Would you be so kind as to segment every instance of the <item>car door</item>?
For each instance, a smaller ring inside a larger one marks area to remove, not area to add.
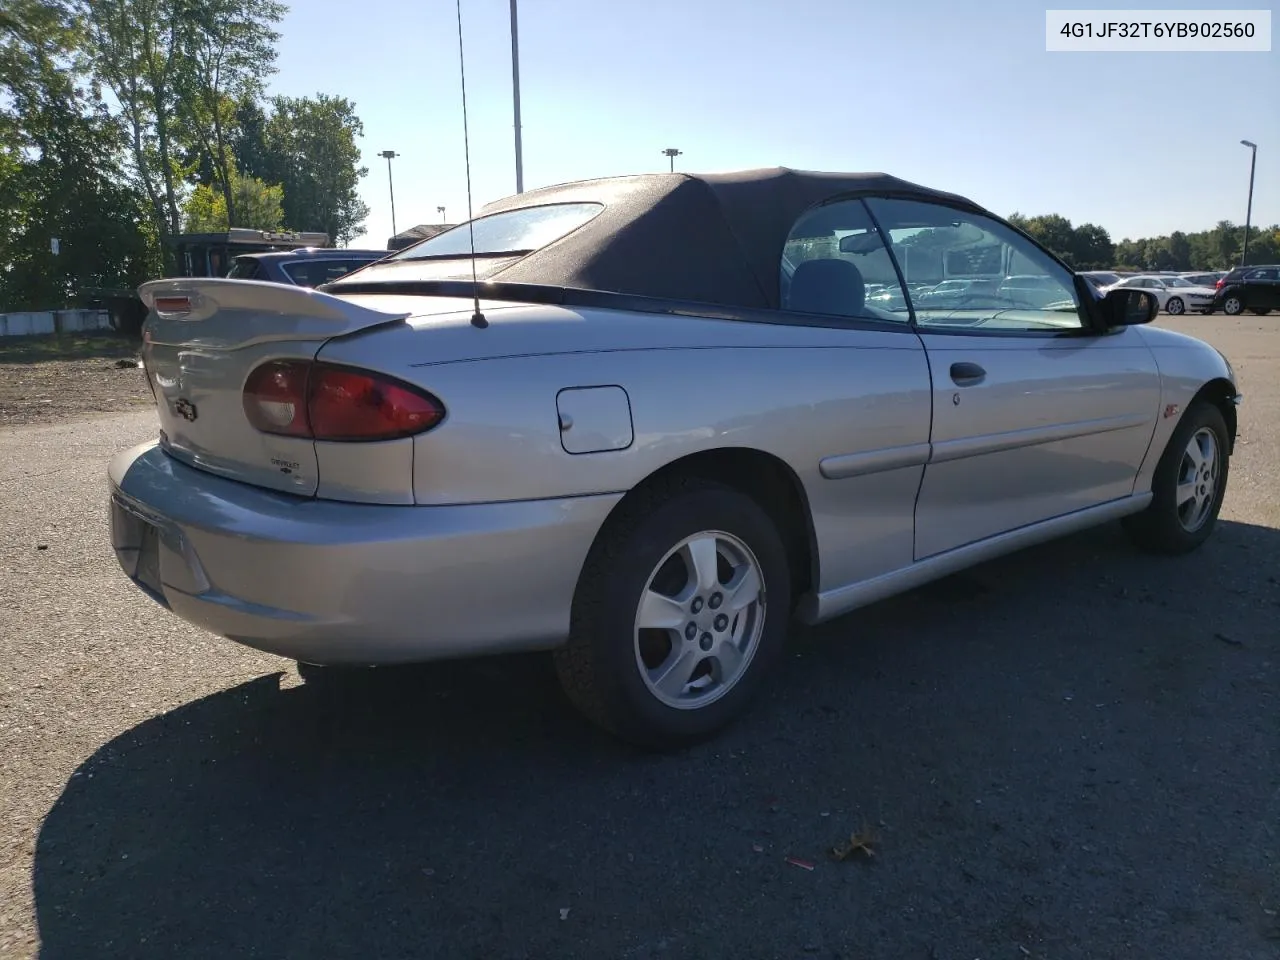
[[[1273,268],[1264,268],[1253,273],[1247,281],[1248,285],[1246,303],[1250,309],[1263,310],[1273,310],[1280,309],[1280,270]]]
[[[838,198],[807,211],[793,226],[781,257],[781,311],[789,323],[827,328],[829,346],[818,352],[788,351],[794,360],[779,359],[778,382],[785,383],[787,364],[802,364],[803,378],[823,400],[806,403],[795,388],[785,392],[797,409],[794,433],[786,440],[808,497],[821,562],[819,592],[833,590],[911,566],[914,558],[914,503],[929,451],[932,392],[927,356],[911,325],[906,297],[890,255],[862,200]],[[868,285],[881,286],[876,296],[867,296]]]
[[[1166,310],[1170,292],[1163,282],[1154,278],[1141,278],[1134,285],[1148,291],[1156,297],[1159,303],[1159,307],[1161,311]]]
[[[1008,275],[1039,275],[1061,295],[1055,300],[1042,296],[1021,303],[1015,289],[914,309],[914,323],[931,365],[933,405],[931,448],[916,507],[915,560],[920,560],[1000,534],[1130,495],[1155,427],[1161,399],[1156,361],[1137,328],[1123,328],[1100,336],[1089,330],[1081,316],[1071,273],[1029,239],[992,218],[938,204],[895,199],[868,201],[900,264],[907,260],[902,249],[911,246],[909,283],[929,271],[955,271],[967,264],[997,265]]]

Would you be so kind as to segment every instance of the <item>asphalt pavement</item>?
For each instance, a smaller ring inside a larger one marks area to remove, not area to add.
[[[755,711],[713,743],[673,756],[640,755],[595,732],[567,706],[543,657],[519,657],[380,672],[335,692],[301,686],[288,662],[244,649],[177,621],[129,585],[113,563],[105,525],[105,462],[114,451],[154,435],[152,413],[109,414],[0,431],[0,801],[0,956],[48,958],[550,958],[1122,958],[1261,960],[1280,956],[1280,316],[1161,321],[1205,336],[1233,359],[1246,397],[1222,524],[1196,555],[1158,560],[1137,552],[1114,525],[1025,551],[814,629],[796,629],[787,666]],[[866,830],[874,853],[833,860],[829,849]]]

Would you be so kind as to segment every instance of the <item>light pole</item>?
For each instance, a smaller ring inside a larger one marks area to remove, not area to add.
[[[513,95],[515,151],[516,194],[523,193],[523,179],[519,77],[518,30],[517,0],[510,0],[510,22],[512,53]]]
[[[1241,266],[1247,265],[1247,257],[1251,217],[1251,209],[1256,161],[1257,144],[1247,140],[1241,140],[1240,143],[1250,148],[1252,152],[1250,170],[1249,188],[1244,240],[1242,253]]]
[[[447,222],[445,214],[446,210],[445,206],[439,206],[436,208],[440,218],[441,225]]]
[[[673,148],[667,148],[662,151],[664,155],[668,157],[670,162],[670,172],[674,172],[674,161],[675,157],[680,155],[683,153],[679,149]]]
[[[393,228],[392,233],[393,237],[397,235],[396,225],[394,193],[391,164],[392,159],[400,155],[393,150],[384,150],[378,154],[387,160],[391,208],[392,226]]]

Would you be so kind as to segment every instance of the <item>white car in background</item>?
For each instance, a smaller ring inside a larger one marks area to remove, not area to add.
[[[1158,299],[1161,311],[1173,315],[1180,315],[1190,311],[1205,313],[1210,312],[1216,291],[1212,288],[1196,285],[1178,276],[1140,275],[1126,278],[1103,289],[1103,293],[1119,288],[1136,288],[1146,290],[1154,294]]]

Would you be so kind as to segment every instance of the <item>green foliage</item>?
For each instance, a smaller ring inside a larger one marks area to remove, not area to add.
[[[55,307],[94,286],[130,286],[175,270],[168,239],[185,228],[223,230],[227,224],[264,229],[320,229],[340,244],[360,234],[368,211],[358,198],[360,122],[350,101],[330,96],[262,102],[265,80],[275,69],[278,24],[287,9],[280,0],[0,0],[0,309]],[[60,239],[60,253],[50,251],[53,237]]]
[[[1077,270],[1102,269],[1110,267],[1115,255],[1115,249],[1107,230],[1092,224],[1083,224],[1077,227],[1066,218],[1056,214],[1027,217],[1015,212],[1008,219],[1010,223],[1027,233]]]
[[[84,47],[95,77],[111,91],[120,106],[135,179],[147,196],[155,226],[162,239],[179,231],[179,208],[181,185],[187,171],[180,161],[181,119],[178,108],[178,87],[184,64],[182,44],[184,33],[183,0],[84,0],[81,9],[87,29]]]
[[[190,233],[223,232],[232,227],[274,231],[282,229],[284,222],[283,201],[283,188],[278,185],[269,185],[257,178],[238,174],[232,166],[230,176],[230,193],[233,199],[230,216],[225,193],[205,184],[197,185],[183,205],[184,229]]]
[[[1008,220],[1034,237],[1078,270],[1096,269],[1194,271],[1224,270],[1240,265],[1245,229],[1226,220],[1220,221],[1213,229],[1189,234],[1178,230],[1166,236],[1133,240],[1127,238],[1114,245],[1104,228],[1089,224],[1074,227],[1060,215],[1029,217],[1014,212]],[[1280,263],[1280,224],[1264,228],[1250,227],[1248,263]]]
[[[1187,234],[1177,231],[1167,236],[1134,240],[1124,239],[1117,245],[1115,267],[1129,270],[1224,270],[1240,265],[1244,238],[1244,227],[1223,219],[1210,230]],[[1280,224],[1267,227],[1250,227],[1249,235],[1248,263],[1252,264],[1267,263],[1280,263]]]
[[[183,59],[176,83],[181,111],[187,122],[200,168],[213,174],[211,179],[221,188],[224,204],[236,223],[235,162],[230,145],[238,101],[256,99],[262,92],[264,78],[275,71],[277,33],[273,27],[285,14],[285,6],[275,0],[185,0],[189,10],[181,40]]]
[[[369,211],[358,195],[358,181],[369,173],[367,167],[359,166],[360,154],[356,139],[363,136],[363,125],[355,113],[354,104],[348,99],[320,94],[315,97],[294,98],[279,96],[271,101],[271,113],[261,121],[258,139],[243,138],[238,142],[245,151],[244,168],[270,182],[283,184],[285,219],[292,230],[326,232],[339,247],[365,232],[363,225]]]
[[[76,55],[83,38],[83,25],[69,4],[37,0],[9,0],[0,11],[0,310],[33,309],[67,305],[85,287],[136,284],[154,270],[154,237],[136,193],[129,186],[119,164],[120,127],[111,116]],[[57,238],[60,252],[53,254],[52,241]]]

